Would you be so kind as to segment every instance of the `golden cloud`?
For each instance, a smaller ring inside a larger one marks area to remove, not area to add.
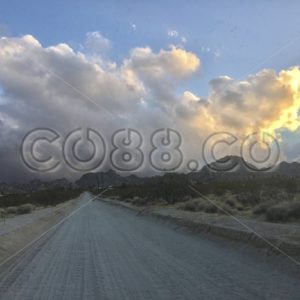
[[[207,98],[207,106],[199,105],[198,109],[198,113],[193,115],[193,125],[200,128],[205,131],[229,131],[235,134],[239,134],[246,135],[255,132],[264,132],[275,135],[278,130],[283,128],[292,131],[298,130],[300,123],[299,114],[300,104],[300,72],[299,67],[293,67],[287,70],[283,70],[278,73],[272,70],[263,70],[253,75],[242,81],[237,81],[227,76],[223,76],[213,80],[210,83],[211,90]],[[190,110],[195,110],[194,103]],[[185,92],[185,99],[188,94]]]

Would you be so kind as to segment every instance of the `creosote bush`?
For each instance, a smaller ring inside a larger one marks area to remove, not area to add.
[[[35,206],[29,203],[28,203],[17,207],[17,214],[25,214],[29,213],[34,210],[35,207],[33,207]]]
[[[266,212],[266,220],[268,221],[275,222],[279,221],[284,222],[291,220],[295,220],[300,218],[300,202],[298,201],[293,201],[289,202],[285,201],[286,202],[279,203],[268,208]]]

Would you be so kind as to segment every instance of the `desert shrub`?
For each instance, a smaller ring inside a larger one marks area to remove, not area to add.
[[[285,191],[280,190],[278,191],[277,191],[275,199],[277,199],[277,200],[282,202],[284,201],[288,201],[290,199],[290,195]]]
[[[34,211],[34,205],[28,203],[17,207],[17,214],[25,214],[30,213],[33,209]]]
[[[293,219],[299,219],[300,217],[300,202],[298,201],[287,201],[271,206],[266,212],[266,219],[269,221],[287,221]]]
[[[147,200],[146,198],[138,197],[137,196],[133,198],[131,202],[133,204],[139,206],[146,205],[148,201]]]
[[[12,207],[7,207],[5,210],[7,214],[16,214],[17,212],[17,207],[11,206]]]
[[[260,197],[259,193],[251,192],[243,192],[237,195],[237,201],[238,201],[244,206],[252,206],[258,204],[260,201]]]
[[[229,191],[228,190],[220,200],[222,200],[228,205],[232,207],[235,207],[237,199],[236,200],[237,196],[236,195]]]
[[[277,204],[268,208],[266,212],[266,217],[267,221],[275,222],[278,221],[282,221],[284,222],[288,220],[288,210],[286,206]]]
[[[292,202],[287,206],[288,212],[289,219],[290,218],[294,218],[299,219],[300,217],[300,202]]]
[[[201,207],[198,199],[191,199],[187,201],[181,204],[180,204],[178,208],[183,210],[190,211],[194,211],[192,212],[199,211]]]
[[[298,193],[297,193],[293,195],[293,201],[298,202],[300,202],[300,194]]]
[[[253,214],[257,215],[261,215],[266,213],[268,209],[271,205],[268,203],[260,203],[262,204],[258,204],[253,210]]]
[[[229,206],[224,203],[220,203],[217,199],[219,198],[217,196],[210,194],[210,195],[206,197],[209,199],[200,199],[202,198],[191,199],[179,205],[179,209],[196,212],[198,211],[202,211],[206,213],[220,213],[225,214],[224,210],[227,212],[231,212],[231,210]]]
[[[244,210],[244,206],[241,203],[236,200],[236,197],[232,199],[226,199],[224,203],[224,207],[228,209],[229,211],[236,210],[240,211]]]
[[[218,208],[213,204],[209,202],[209,204],[208,202],[205,206],[204,204],[204,208],[203,210],[207,213],[216,213],[218,212]]]
[[[226,204],[231,207],[235,207],[236,206],[236,202],[232,199],[227,199],[225,200],[225,204]]]
[[[130,198],[126,198],[122,200],[125,202],[130,203],[132,202],[132,199]],[[110,198],[114,200],[116,199],[114,198]]]
[[[232,214],[233,212],[231,207],[225,203],[220,203],[222,204],[219,204],[217,209],[218,213],[223,214]]]
[[[163,198],[161,197],[157,199],[153,199],[155,200],[153,201],[155,204],[166,205],[169,203]],[[190,199],[184,199],[184,201],[188,201]]]
[[[241,211],[245,210],[244,206],[240,204],[236,204],[235,208],[237,211]]]

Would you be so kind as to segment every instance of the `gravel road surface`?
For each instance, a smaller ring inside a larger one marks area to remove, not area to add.
[[[231,244],[227,246],[225,241],[217,241],[201,235],[195,235],[153,219],[136,214],[126,209],[98,201],[93,201],[10,261],[0,267],[0,299],[6,300],[31,299],[53,299],[57,300],[66,299],[74,300],[79,299],[228,299],[300,299],[300,273],[285,271],[270,258],[266,258],[264,254]]]

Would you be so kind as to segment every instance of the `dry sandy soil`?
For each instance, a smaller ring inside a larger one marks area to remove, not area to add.
[[[0,263],[17,251],[24,247],[28,243],[37,237],[52,226],[58,222],[75,208],[82,204],[85,201],[83,196],[58,205],[54,207],[50,207],[36,210],[29,214],[14,216],[16,217],[6,218],[6,220],[0,219]]]

